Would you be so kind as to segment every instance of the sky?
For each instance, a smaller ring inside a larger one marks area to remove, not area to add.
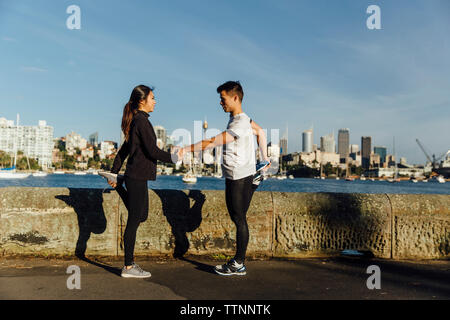
[[[216,87],[229,80],[239,80],[244,88],[243,110],[269,133],[273,129],[279,129],[282,137],[288,127],[288,152],[302,151],[302,132],[313,127],[315,144],[320,145],[320,137],[335,132],[336,143],[339,128],[350,128],[350,143],[361,145],[361,136],[372,136],[372,146],[385,146],[391,154],[394,136],[397,157],[406,157],[410,164],[423,164],[426,160],[415,139],[419,138],[430,154],[441,155],[450,149],[450,0],[402,0],[390,1],[368,0],[225,1],[206,0],[170,1],[0,0],[0,116],[14,121],[19,112],[21,125],[37,125],[39,120],[46,120],[58,138],[74,130],[85,138],[97,131],[101,140],[120,141],[120,125],[123,108],[135,86],[142,84],[154,87],[157,105],[150,117],[151,124],[164,126],[170,135],[175,129],[184,128],[193,132],[195,121],[207,120],[210,128],[226,129],[228,118],[220,106]],[[370,15],[366,11],[370,5],[379,5],[381,12],[381,30],[368,30],[366,23]],[[81,14],[81,29],[68,30],[66,23],[71,14],[65,11],[71,5],[79,6]]]

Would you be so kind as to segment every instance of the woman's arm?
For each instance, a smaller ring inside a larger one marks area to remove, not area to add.
[[[157,146],[156,141],[156,136],[154,132],[153,128],[149,121],[145,120],[146,121],[137,121],[136,124],[137,128],[136,129],[136,133],[138,134],[139,138],[142,143],[143,149],[147,154],[150,158],[168,163],[173,163],[171,154],[168,152],[162,150]]]
[[[125,141],[120,148],[114,160],[113,165],[111,171],[111,173],[113,173],[117,174],[120,170],[121,167],[129,153],[129,142],[127,141]]]

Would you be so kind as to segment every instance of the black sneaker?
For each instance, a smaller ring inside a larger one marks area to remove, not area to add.
[[[243,263],[241,264],[237,263],[234,259],[232,259],[226,263],[222,265],[217,265],[214,270],[217,274],[226,276],[233,275],[246,275],[246,268],[244,264]]]

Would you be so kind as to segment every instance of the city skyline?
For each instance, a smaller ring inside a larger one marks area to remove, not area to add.
[[[32,123],[42,118],[55,128],[55,136],[61,136],[73,130],[87,137],[94,132],[99,132],[99,139],[120,141],[120,121],[123,108],[134,86],[141,83],[155,86],[157,105],[151,117],[152,123],[163,125],[169,134],[179,127],[193,131],[193,123],[207,117],[210,128],[225,129],[227,118],[220,107],[216,87],[227,80],[240,80],[244,88],[244,112],[268,130],[289,126],[288,153],[301,150],[302,132],[315,123],[314,144],[320,145],[319,137],[329,134],[331,128],[351,128],[349,144],[360,144],[361,136],[371,136],[373,145],[382,145],[392,150],[392,139],[395,135],[397,154],[406,157],[409,163],[426,163],[426,158],[416,143],[417,137],[431,153],[440,154],[450,149],[446,137],[450,136],[450,97],[449,60],[450,4],[445,0],[417,1],[377,1],[382,13],[382,30],[368,30],[365,23],[367,18],[366,9],[372,2],[341,1],[337,3],[324,2],[260,1],[257,6],[247,3],[211,3],[195,5],[179,1],[153,4],[132,2],[122,3],[78,1],[82,16],[81,30],[68,30],[66,26],[68,0],[56,3],[48,1],[36,2],[24,0],[19,2],[7,1],[0,2],[0,49],[2,53],[0,84],[0,114],[11,120],[20,112],[23,123]],[[233,12],[233,6],[239,6],[239,10]]]
[[[308,129],[301,134],[309,133],[305,141],[310,147],[311,151],[305,151],[304,145],[301,150],[293,150],[287,154],[302,153],[314,153],[313,149],[328,153],[334,153],[340,155],[334,136],[334,131],[330,134],[320,137],[320,144],[313,144],[314,129]],[[62,136],[53,136],[53,141],[65,139],[67,145],[67,139],[72,139],[72,135],[77,140],[76,145],[81,144],[85,147],[78,147],[80,150],[87,149],[89,145],[103,148],[102,144],[107,143],[114,143],[117,150],[120,146],[121,142],[110,140],[98,139],[98,132],[89,135],[87,139],[73,130]],[[369,141],[369,153],[366,152],[365,161],[363,155],[364,146],[363,142],[365,138],[371,141],[372,137],[361,136],[361,145],[355,144],[349,144],[347,157],[352,157],[352,149],[356,146],[362,160],[368,163],[372,155],[378,154],[384,163],[385,155],[394,156],[394,149],[391,154],[388,152],[389,148],[384,146],[376,145],[372,145]],[[167,144],[173,144],[173,137],[167,134],[167,130],[161,124],[154,125],[155,133],[158,139],[157,144],[161,149],[165,148]],[[288,131],[286,130],[282,137],[278,139],[278,143],[274,143],[268,139],[268,147],[277,145],[280,149],[280,155],[286,155],[283,151],[283,145],[288,144]],[[0,128],[15,127],[16,125],[15,121],[0,117]],[[400,154],[395,157],[396,162],[400,163],[400,159],[408,159]],[[343,132],[348,136],[350,132],[349,128],[339,129],[339,132]],[[39,120],[38,126],[47,125],[46,120]],[[21,123],[20,127],[37,127]],[[420,163],[409,163],[416,165],[426,165],[427,161]],[[203,132],[208,128],[204,121],[203,124]],[[50,126],[52,133],[54,128]],[[385,151],[380,152],[381,148]],[[93,144],[92,141],[98,142]],[[55,144],[54,148],[58,148]],[[124,137],[121,134],[121,139]],[[12,151],[10,150],[2,150],[5,151]]]

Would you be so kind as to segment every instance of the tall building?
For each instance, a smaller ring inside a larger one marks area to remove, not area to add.
[[[158,125],[154,127],[154,130],[157,138],[157,142],[158,148],[163,149],[164,149],[166,145],[167,136],[166,129],[163,127]]]
[[[365,169],[369,169],[370,165],[371,151],[371,137],[362,137],[361,140],[361,155],[362,167]]]
[[[320,138],[320,150],[323,152],[331,153],[335,153],[336,149],[335,142],[334,133],[331,133],[331,134],[324,136]]]
[[[350,153],[357,153],[359,150],[359,145],[356,144],[352,144],[350,147]]]
[[[340,156],[341,162],[345,162],[345,160],[349,155],[349,146],[350,142],[349,135],[349,129],[347,128],[343,128],[345,129],[340,129],[338,133],[338,152]]]
[[[47,168],[51,167],[52,163],[52,153],[54,144],[53,137],[53,127],[47,125],[46,121],[40,120],[37,126],[18,126],[12,121],[0,117],[0,150],[10,153],[14,153],[17,151],[23,151],[26,156],[32,158],[37,159],[40,166]]]
[[[280,141],[281,155],[283,156],[288,154],[288,142],[287,138],[281,138]]]
[[[304,152],[308,153],[313,152],[313,131],[314,130],[310,129],[305,131],[302,133],[302,144],[303,142],[302,148],[302,152]]]
[[[97,147],[98,143],[98,132],[94,132],[96,133],[90,134],[88,140],[89,138],[89,144],[93,146]]]
[[[381,165],[385,163],[386,163],[387,149],[386,147],[382,146],[375,146],[374,149],[374,153],[380,155],[380,163]]]

